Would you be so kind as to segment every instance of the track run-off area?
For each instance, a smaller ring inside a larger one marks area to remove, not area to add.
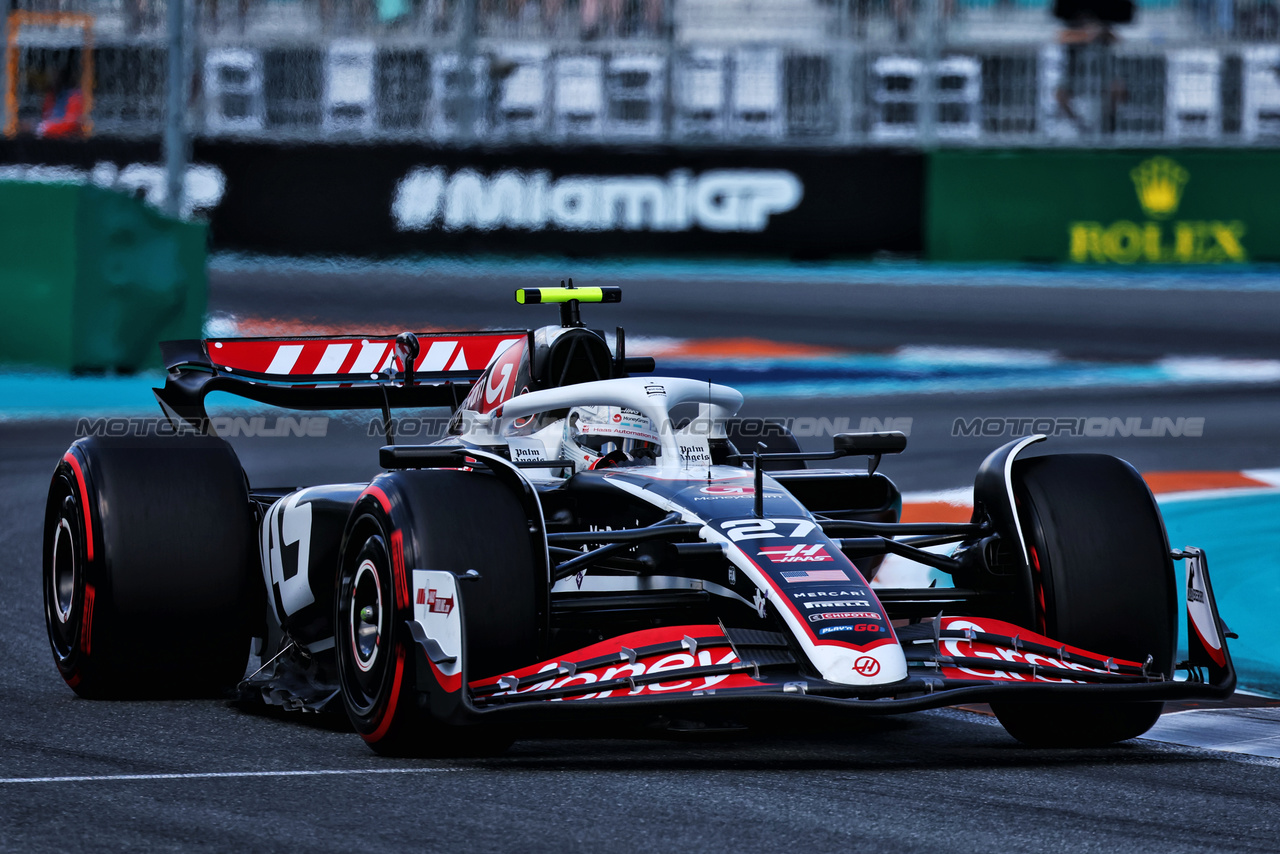
[[[1280,711],[1253,695],[1227,709],[1173,708],[1147,737],[1104,750],[1028,750],[979,709],[948,709],[897,718],[785,721],[768,730],[685,733],[579,728],[523,739],[502,757],[478,760],[384,760],[338,723],[252,715],[219,701],[93,702],[78,699],[56,674],[44,629],[40,593],[40,528],[49,476],[82,417],[158,415],[150,390],[158,376],[67,378],[0,372],[0,598],[7,610],[0,637],[0,850],[446,850],[753,850],[800,844],[847,851],[1280,851]],[[556,322],[553,309],[515,305],[511,291],[573,276],[579,285],[622,284],[621,305],[583,307],[586,322],[596,328],[626,327],[628,354],[654,354],[661,372],[729,383],[747,394],[746,415],[789,420],[806,449],[826,450],[835,430],[906,429],[909,449],[881,466],[905,491],[907,518],[965,518],[973,473],[990,449],[1033,427],[1055,426],[1044,451],[1111,453],[1132,461],[1158,493],[1172,545],[1205,547],[1243,685],[1255,694],[1280,696],[1280,662],[1274,616],[1280,606],[1280,440],[1280,277],[1267,270],[1109,275],[1018,269],[938,269],[915,265],[831,265],[530,262],[347,264],[222,257],[211,263],[209,330],[221,336],[531,327]],[[301,437],[276,429],[275,412],[226,406],[234,444],[254,484],[280,485],[367,478],[378,472],[373,414],[324,414],[324,429]],[[157,625],[156,644],[183,627]]]

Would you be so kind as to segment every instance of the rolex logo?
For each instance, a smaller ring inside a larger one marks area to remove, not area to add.
[[[1183,189],[1189,178],[1189,172],[1169,157],[1157,156],[1144,161],[1131,171],[1130,175],[1134,183],[1139,202],[1144,212],[1150,217],[1157,219],[1164,219],[1175,213],[1180,203]]]

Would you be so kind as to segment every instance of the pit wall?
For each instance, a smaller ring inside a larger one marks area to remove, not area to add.
[[[1032,262],[1072,266],[1223,265],[1280,261],[1280,150],[1243,149],[1007,150],[949,149],[932,152],[884,149],[827,150],[738,147],[674,148],[518,144],[468,149],[396,143],[325,145],[198,139],[187,176],[185,214],[208,222],[212,249],[289,256],[489,255],[842,258],[893,256],[949,262]],[[154,204],[162,203],[165,183],[158,144],[105,138],[76,141],[0,141],[0,180],[76,180],[143,195]]]

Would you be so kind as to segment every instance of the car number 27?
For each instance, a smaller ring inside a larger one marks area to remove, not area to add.
[[[732,542],[763,538],[804,538],[818,527],[814,522],[802,519],[759,519],[754,518],[722,521],[717,523]]]

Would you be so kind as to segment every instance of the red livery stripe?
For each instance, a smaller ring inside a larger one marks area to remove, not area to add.
[[[451,676],[444,674],[435,663],[427,659],[429,665],[436,679],[444,690],[449,693],[455,693],[459,691],[461,687],[461,671]]]

